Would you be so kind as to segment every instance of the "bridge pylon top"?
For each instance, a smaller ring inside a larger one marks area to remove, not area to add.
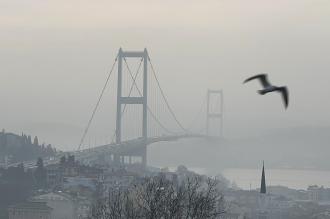
[[[207,94],[207,103],[206,122],[206,133],[208,136],[211,135],[210,128],[210,120],[219,119],[220,119],[219,124],[220,125],[218,135],[221,137],[223,137],[223,103],[224,102],[223,97],[223,91],[220,89],[216,90],[208,89]],[[216,112],[212,112],[211,109],[211,96],[213,96],[213,95],[217,96],[219,101],[219,107]]]
[[[142,120],[142,138],[146,140],[148,136],[147,135],[147,123],[148,117],[147,119],[148,102],[147,98],[148,98],[147,92],[148,84],[148,53],[146,48],[141,51],[126,51],[120,48],[118,54],[118,71],[117,94],[117,105],[116,128],[116,144],[120,144],[122,140],[122,105],[131,104],[142,105],[143,109]],[[141,63],[143,60],[143,88],[141,93],[140,91],[135,83],[135,79],[133,75],[130,75],[133,81],[133,86],[135,85],[139,91],[140,95],[139,97],[133,97],[129,95],[124,97],[122,93],[123,77],[123,60],[127,66],[126,58],[142,58]]]
[[[118,54],[120,56],[124,58],[124,57],[131,58],[137,58],[141,57],[142,58],[146,58],[147,60],[148,56],[148,52],[146,48],[145,47],[143,51],[128,51],[124,50],[121,48],[120,47]]]

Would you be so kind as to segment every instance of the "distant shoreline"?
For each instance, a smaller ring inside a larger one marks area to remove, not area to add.
[[[330,170],[298,169],[280,169],[276,168],[272,169],[270,168],[266,168],[266,180],[268,186],[283,186],[294,189],[301,189],[306,190],[309,186],[314,185],[323,186],[330,189]],[[260,185],[261,169],[234,168],[229,168],[222,171],[222,175],[240,188],[245,189],[257,189]]]

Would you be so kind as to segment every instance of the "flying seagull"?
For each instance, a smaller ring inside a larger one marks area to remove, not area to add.
[[[253,76],[245,80],[243,83],[245,83],[255,79],[259,79],[264,89],[258,91],[259,94],[264,95],[270,92],[276,91],[281,92],[283,101],[286,109],[288,106],[288,90],[286,86],[276,87],[278,86],[274,86],[268,82],[267,74],[259,74],[254,76]]]

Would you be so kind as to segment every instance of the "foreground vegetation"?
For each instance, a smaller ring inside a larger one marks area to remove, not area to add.
[[[188,178],[179,183],[156,176],[158,177],[145,178],[141,182],[134,184],[131,188],[127,189],[120,188],[114,189],[110,189],[106,197],[100,200],[92,209],[89,219],[135,219],[139,218],[152,219],[179,219],[183,218],[192,219],[198,219],[217,218],[225,212],[224,200],[222,195],[218,188],[218,181],[214,179],[204,179],[200,177]]]

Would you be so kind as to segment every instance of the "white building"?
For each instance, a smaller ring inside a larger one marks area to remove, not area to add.
[[[34,201],[39,202],[45,202],[52,210],[51,215],[51,219],[77,219],[77,207],[74,201],[68,196],[64,194],[60,193],[49,193],[47,194],[41,195],[33,197],[31,201],[34,202]]]
[[[45,202],[24,202],[26,203],[22,203],[11,206],[8,209],[9,219],[52,219],[51,214],[51,213],[53,209],[48,206],[47,206]]]

